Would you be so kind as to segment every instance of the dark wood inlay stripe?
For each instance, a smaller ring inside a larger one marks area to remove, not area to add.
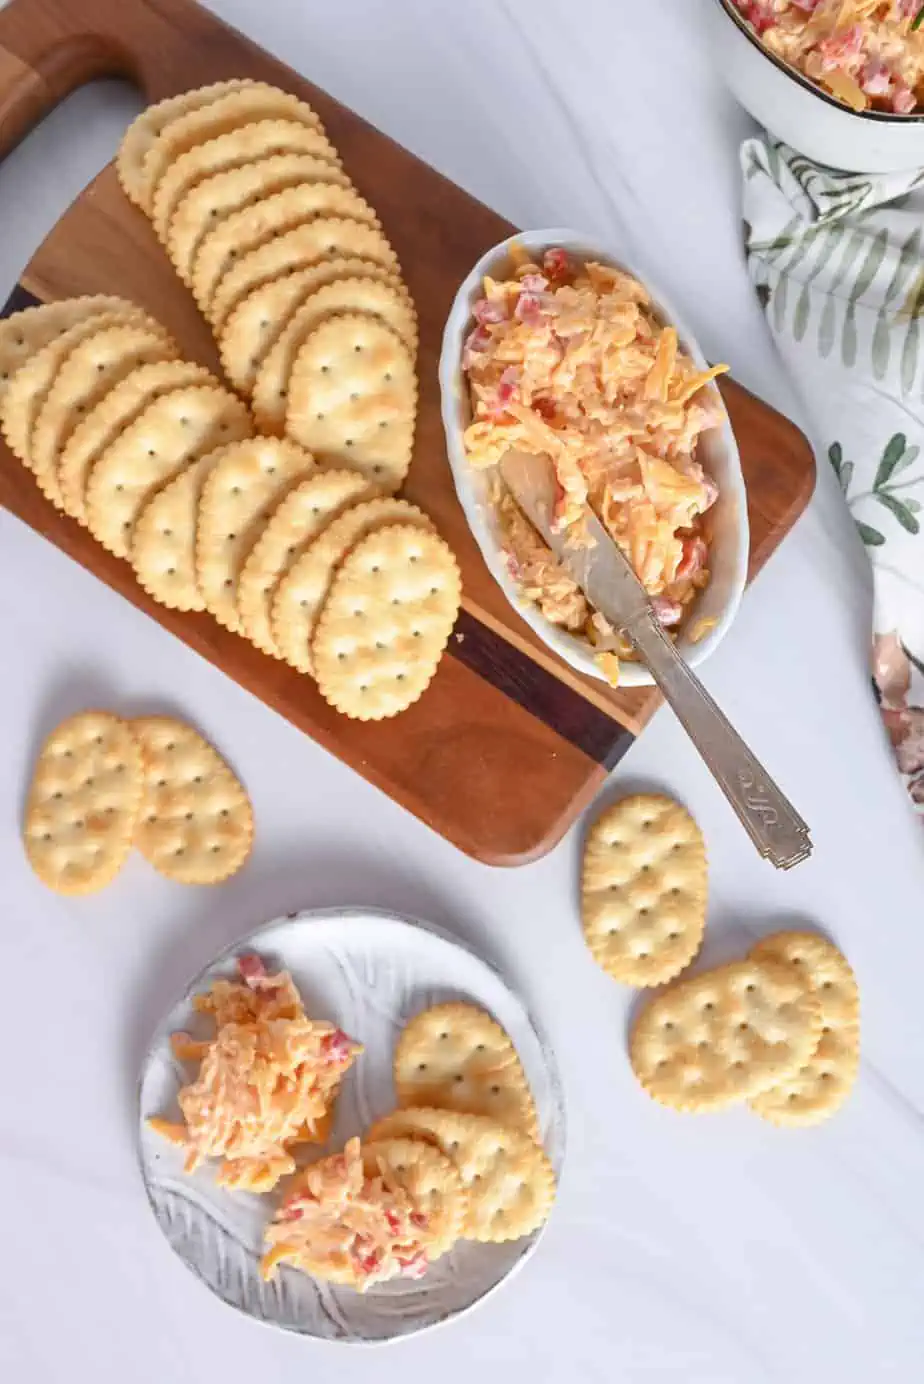
[[[22,286],[21,284],[17,284],[0,311],[0,318],[9,317],[24,309],[41,305],[41,300]]]
[[[471,614],[463,609],[449,645],[450,655],[466,665],[599,764],[611,769],[634,741],[633,734]]]

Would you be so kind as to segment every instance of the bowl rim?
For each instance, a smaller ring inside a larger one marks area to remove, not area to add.
[[[472,319],[469,298],[475,284],[512,245],[524,245],[529,250],[559,245],[584,258],[595,256],[624,270],[640,281],[650,293],[654,306],[665,322],[676,327],[682,346],[703,369],[707,364],[699,342],[671,299],[654,280],[603,238],[560,226],[517,230],[483,252],[459,286],[445,323],[439,360],[441,412],[450,467],[457,496],[486,567],[512,607],[554,654],[580,673],[609,685],[601,668],[596,664],[592,649],[576,636],[551,624],[532,603],[525,601],[499,556],[500,548],[467,473],[470,465],[465,452],[457,414],[459,382],[464,379],[461,362],[462,345]],[[746,586],[750,549],[750,532],[746,488],[737,441],[726,406],[724,420],[717,428],[729,462],[729,477],[724,490],[734,497],[736,542],[728,596],[715,625],[694,643],[682,637],[677,642],[689,667],[699,666],[719,646],[737,616]],[[642,663],[622,662],[619,690],[654,686],[654,678]]]
[[[733,0],[715,0],[719,7],[754,48],[784,76],[796,83],[808,92],[852,120],[866,121],[882,125],[911,126],[924,122],[924,111],[904,114],[873,110],[855,111],[819,86],[793,66],[767,49],[757,34],[752,30],[736,7]]]

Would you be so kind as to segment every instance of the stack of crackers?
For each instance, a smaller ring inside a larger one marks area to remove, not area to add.
[[[185,611],[208,611],[225,627],[316,679],[323,695],[338,711],[366,721],[394,715],[414,703],[432,679],[459,611],[461,578],[453,554],[418,508],[393,497],[410,464],[416,409],[416,314],[376,215],[352,187],[313,109],[285,92],[258,82],[230,81],[170,99],[144,112],[128,130],[118,158],[119,174],[127,194],[147,213],[179,273],[214,328],[231,390],[202,366],[184,361],[167,330],[131,302],[105,296],[67,300],[19,313],[0,325],[0,427],[11,449],[34,474],[44,494],[115,554],[130,561],[142,586],[163,605]]]
[[[716,1110],[742,1100],[764,1118],[782,1126],[818,1124],[840,1108],[854,1083],[859,1061],[859,992],[851,967],[832,942],[812,932],[786,931],[765,938],[753,948],[747,958],[671,985],[639,1013],[630,1036],[630,1061],[641,1084],[657,1101],[683,1111]],[[585,845],[582,890],[584,936],[595,959],[615,979],[636,987],[658,987],[673,981],[693,962],[702,944],[706,921],[707,893],[706,853],[701,831],[683,807],[665,796],[645,794],[628,797],[611,805],[590,825]]]
[[[399,1036],[394,1057],[394,1077],[400,1108],[376,1122],[365,1136],[374,1142],[396,1139],[426,1144],[439,1151],[457,1171],[467,1197],[459,1238],[490,1242],[513,1240],[532,1233],[547,1220],[555,1197],[555,1174],[542,1147],[535,1105],[520,1059],[508,1034],[487,1012],[466,1003],[453,1002],[434,1006],[413,1017]]]
[[[123,866],[133,846],[164,876],[187,884],[217,884],[239,870],[249,856],[253,838],[253,811],[246,791],[214,748],[188,725],[169,717],[143,717],[128,721],[105,711],[86,711],[60,724],[44,743],[36,764],[25,811],[24,840],[29,863],[42,882],[58,893],[70,895],[93,893],[111,882]]]
[[[410,464],[416,408],[417,313],[400,276],[397,258],[369,204],[356,192],[312,107],[275,87],[252,81],[228,81],[178,96],[147,110],[129,127],[116,162],[125,193],[148,215],[171,260],[215,333],[227,379],[251,403],[258,427],[264,434],[286,434],[328,462],[341,460],[368,476],[383,492],[397,491]]]

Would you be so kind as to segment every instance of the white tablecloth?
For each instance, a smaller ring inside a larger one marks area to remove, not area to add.
[[[838,1119],[812,1133],[780,1133],[742,1111],[700,1120],[671,1115],[641,1094],[626,1062],[626,1025],[634,999],[595,967],[581,941],[575,904],[577,833],[541,863],[511,872],[491,871],[466,859],[14,519],[0,513],[0,936],[3,1058],[0,1091],[0,1379],[32,1384],[91,1379],[96,1384],[253,1384],[253,1379],[387,1380],[672,1381],[741,1384],[763,1381],[920,1379],[924,1332],[924,1108],[920,827],[908,811],[870,695],[866,668],[869,586],[866,562],[831,477],[823,472],[812,507],[746,599],[737,626],[708,667],[708,683],[814,827],[815,858],[786,877],[758,860],[668,712],[660,714],[614,777],[612,791],[652,786],[680,795],[702,824],[711,850],[710,958],[734,954],[769,927],[803,919],[831,930],[859,972],[864,1008],[864,1056],[857,1093]],[[570,1152],[557,1210],[540,1251],[517,1280],[468,1318],[383,1352],[312,1344],[263,1329],[221,1306],[184,1271],[156,1230],[141,1189],[133,1152],[135,1075],[153,1024],[199,966],[238,933],[286,909],[353,900],[406,910],[451,928],[501,964],[541,1016],[556,1045],[569,1097]],[[794,409],[742,266],[736,150],[749,125],[711,71],[694,0],[467,0],[356,0],[294,5],[285,0],[214,0],[224,16],[518,224],[568,223],[617,241],[680,302],[711,356],[730,360],[741,381],[791,413]],[[225,889],[199,892],[167,884],[137,861],[105,893],[78,903],[55,898],[29,873],[18,838],[23,792],[38,737],[61,715],[91,704],[134,710],[173,709],[199,723],[232,758],[253,796],[260,831],[252,865]],[[111,154],[135,101],[111,86],[79,94],[0,169],[0,289],[5,289],[66,202]]]

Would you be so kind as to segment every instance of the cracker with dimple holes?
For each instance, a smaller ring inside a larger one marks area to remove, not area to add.
[[[229,316],[220,334],[222,364],[229,380],[239,391],[250,395],[265,367],[270,371],[270,377],[263,387],[272,402],[273,427],[265,429],[261,420],[261,429],[282,433],[285,419],[285,401],[283,393],[280,409],[276,404],[280,365],[269,365],[269,361],[296,311],[315,290],[344,278],[372,278],[391,284],[406,300],[409,312],[414,313],[407,291],[394,274],[378,265],[359,259],[333,259],[290,273],[261,285],[243,299]],[[286,385],[291,361],[287,363],[284,381]]]
[[[220,185],[213,180],[243,169],[264,165],[264,176],[258,179],[258,186],[264,181],[267,163],[278,158],[305,157],[312,159],[307,171],[340,168],[340,160],[332,144],[319,129],[288,120],[265,120],[242,127],[192,148],[168,167],[159,182],[152,212],[155,230],[164,243],[170,241],[177,226],[188,219],[188,209],[181,215],[185,202],[207,182],[214,183],[215,192],[221,187],[233,194],[234,182]],[[213,214],[217,217],[223,197],[213,204]],[[199,205],[208,217],[209,206],[207,201]]]
[[[293,564],[277,585],[272,603],[271,622],[273,637],[284,659],[303,672],[310,673],[312,669],[311,643],[318,614],[328,594],[337,566],[355,545],[379,527],[399,522],[430,527],[430,521],[420,510],[406,502],[389,498],[373,500],[358,504],[333,521]]]
[[[106,712],[86,711],[63,722],[45,741],[36,764],[25,811],[24,842],[30,864],[41,881],[57,893],[74,895],[93,892],[107,885],[122,867],[130,851],[142,800],[143,768],[140,745],[126,722]]]
[[[345,218],[374,227],[379,225],[373,209],[351,186],[344,186],[332,181],[314,181],[285,189],[228,215],[203,237],[196,256],[192,280],[197,300],[206,312],[216,296],[219,285],[232,266],[257,249],[316,218]]]
[[[217,172],[197,180],[176,205],[168,225],[161,234],[166,243],[171,260],[185,283],[191,283],[199,247],[207,234],[225,218],[252,204],[289,187],[315,181],[350,186],[347,176],[339,166],[315,155],[292,152],[271,155]],[[290,128],[305,139],[324,140],[317,132],[291,123]],[[209,146],[200,146],[183,157],[187,160],[198,159]],[[161,194],[173,171],[173,167],[161,182]],[[234,132],[243,136],[247,131]]]
[[[413,357],[399,335],[377,317],[346,314],[328,319],[307,336],[296,357],[289,383],[286,432],[325,461],[344,463],[356,467],[384,489],[397,491],[407,474],[412,454],[417,401],[417,385]]]
[[[224,450],[220,449],[197,459],[185,467],[178,476],[152,497],[139,514],[132,533],[131,559],[140,584],[164,606],[181,610],[204,610],[206,606],[199,585],[196,564],[196,535],[201,494],[206,477]]]
[[[540,1146],[525,1134],[487,1117],[432,1108],[407,1108],[391,1113],[374,1124],[365,1137],[371,1140],[406,1138],[423,1140],[434,1145],[455,1164],[468,1194],[468,1211],[460,1237],[485,1242],[504,1242],[531,1234],[547,1221],[555,1198],[555,1180],[552,1166]]]
[[[358,473],[344,470],[320,472],[299,483],[281,502],[268,520],[242,568],[238,586],[238,612],[245,633],[258,648],[276,657],[282,657],[273,635],[271,622],[272,600],[276,586],[300,556],[327,526],[345,509],[374,494],[374,488]]]
[[[431,1261],[446,1253],[459,1238],[467,1215],[467,1197],[460,1175],[452,1161],[438,1150],[422,1142],[410,1139],[390,1138],[362,1144],[363,1169],[367,1177],[382,1176],[387,1185],[396,1184],[408,1193],[416,1209],[427,1218],[427,1226],[421,1233],[421,1240]]]
[[[248,79],[231,79],[186,92],[148,107],[132,122],[122,140],[116,159],[116,168],[120,183],[127,196],[139,207],[148,208],[151,204],[149,181],[145,173],[145,163],[147,155],[167,125],[192,111],[214,102],[231,91],[239,89],[249,84]]]
[[[260,398],[254,409],[259,408],[261,418],[267,420],[272,431],[284,427],[293,368],[302,346],[311,333],[330,316],[359,313],[378,318],[395,331],[414,358],[417,348],[417,326],[416,313],[405,288],[381,279],[363,276],[339,279],[311,293],[295,312],[260,368]]]
[[[253,290],[284,275],[333,259],[358,258],[376,263],[391,272],[398,272],[397,258],[380,228],[355,220],[319,217],[298,227],[241,257],[222,278],[210,303],[201,305],[219,334],[235,308]],[[195,277],[192,291],[197,292]]]
[[[241,569],[273,509],[297,481],[314,471],[314,459],[296,444],[279,439],[259,437],[224,449],[205,481],[200,502],[196,544],[196,562],[199,587],[208,609],[223,625],[234,631],[241,629],[237,609],[237,591]]]
[[[87,478],[96,461],[141,414],[146,408],[163,394],[188,385],[211,384],[218,388],[218,382],[205,367],[187,361],[171,360],[138,367],[112,388],[98,404],[87,414],[70,435],[59,458],[57,470],[58,480],[65,508],[85,523],[85,495]]]
[[[54,474],[64,508],[70,507],[61,483],[59,464],[64,447],[77,426],[114,386],[139,366],[176,359],[178,351],[166,332],[139,322],[110,327],[82,340],[67,356],[51,385],[36,419],[30,443],[32,465],[37,474]],[[83,507],[73,509],[73,517],[81,517]]]
[[[12,378],[0,404],[0,428],[11,450],[31,470],[31,439],[36,419],[58,372],[69,354],[83,340],[110,326],[146,319],[132,305],[126,304],[125,310],[90,316],[77,323],[58,336],[29,360]],[[57,505],[62,505],[56,472],[51,469],[34,473],[42,491]]]
[[[677,1110],[694,1112],[719,1109],[768,1089],[805,1064],[817,1046],[821,1027],[819,1005],[793,970],[782,963],[748,958],[677,983],[651,1000],[636,1018],[630,1037],[630,1062],[639,1081],[654,1099]]]
[[[86,319],[103,314],[123,311],[133,306],[119,298],[100,295],[67,299],[25,309],[0,321],[0,401],[13,374],[59,335]]]
[[[818,1046],[806,1064],[775,1086],[750,1100],[751,1110],[777,1125],[797,1127],[816,1125],[834,1113],[843,1104],[853,1085],[859,1064],[859,991],[853,971],[838,949],[823,936],[807,932],[787,931],[766,936],[752,951],[751,956],[759,960],[769,959],[788,965],[810,990],[819,1004],[822,1027]]]
[[[167,717],[148,717],[135,720],[130,724],[143,749],[145,772],[144,795],[135,833],[135,844],[141,853],[163,876],[188,884],[215,884],[239,871],[252,850],[253,815],[249,797],[231,770],[214,748],[186,724]]]
[[[582,913],[585,941],[598,964],[618,982],[641,987],[661,985],[674,978],[692,961],[701,946],[706,920],[707,872],[705,848],[701,832],[689,814],[675,801],[659,795],[636,795],[617,802],[605,810],[588,829],[584,851],[582,887]]]
[[[379,528],[356,545],[337,570],[314,630],[311,655],[319,691],[334,708],[357,720],[377,720],[397,715],[417,701],[432,680],[458,615],[462,591],[458,566],[449,546],[436,534],[411,524]]]
[[[394,1054],[394,1078],[400,1106],[432,1107],[487,1116],[538,1141],[539,1134],[536,1110],[519,1057],[506,1031],[485,1011],[463,1002],[450,1002],[431,1007],[412,1018],[399,1035]]]
[[[170,166],[191,149],[237,129],[265,120],[291,120],[323,132],[319,117],[305,102],[274,87],[253,81],[247,86],[220,96],[207,104],[171,120],[164,128],[145,156],[143,163],[143,177],[147,187],[146,210],[153,212],[161,180]]]
[[[86,496],[87,524],[94,536],[118,556],[129,557],[134,521],[151,496],[193,460],[219,447],[250,436],[252,431],[249,414],[243,404],[231,393],[216,386],[193,386],[162,395],[98,458],[88,477]]]

